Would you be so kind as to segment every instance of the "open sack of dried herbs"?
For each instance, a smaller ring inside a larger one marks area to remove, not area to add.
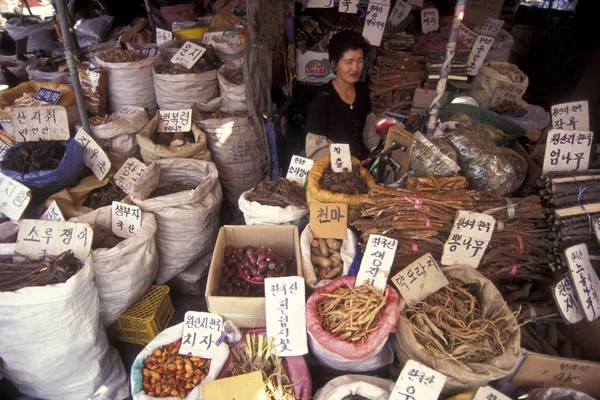
[[[395,382],[389,379],[385,379],[367,375],[354,375],[343,375],[333,379],[315,393],[314,400],[388,400],[395,384]]]
[[[0,351],[2,358],[0,365],[0,374],[14,383],[22,395],[34,398],[57,399],[91,399],[99,390],[108,398],[118,398],[117,393],[127,380],[123,364],[116,350],[109,346],[105,332],[98,323],[99,303],[92,267],[92,256],[83,262],[69,252],[56,256],[50,256],[41,261],[12,262],[12,258],[0,261],[0,305]]]
[[[244,215],[244,218],[247,225],[282,224],[287,224],[300,225],[302,218],[308,214],[308,205],[306,201],[306,194],[305,189],[292,181],[283,178],[279,178],[275,180],[267,180],[260,182],[257,186],[241,195],[238,202],[240,209]]]
[[[303,356],[295,356],[280,358],[274,350],[273,338],[267,338],[265,329],[252,329],[244,332],[242,339],[231,348],[231,352],[227,361],[218,378],[225,378],[244,374],[256,371],[262,372],[268,400],[311,400],[312,388],[312,380],[307,366]]]
[[[398,317],[398,294],[389,284],[383,293],[368,284],[355,287],[356,277],[347,276],[336,279],[325,286],[316,290],[306,301],[306,321],[308,333],[308,342],[312,353],[320,363],[331,368],[347,371],[370,371],[389,364],[393,361],[393,353],[388,344],[388,335],[394,331]]]
[[[138,355],[132,365],[130,378],[131,392],[134,400],[148,400],[154,398],[183,399],[190,400],[203,400],[201,384],[216,379],[224,365],[230,353],[226,342],[219,345],[212,359],[178,354],[182,341],[184,323],[182,322],[159,333]]]
[[[396,330],[396,353],[402,365],[411,358],[448,376],[442,393],[449,394],[485,386],[488,382],[505,377],[513,371],[520,357],[520,330],[514,315],[492,282],[471,267],[457,265],[441,268],[451,284],[434,293],[412,307],[408,307],[404,299],[400,299],[400,313]]]

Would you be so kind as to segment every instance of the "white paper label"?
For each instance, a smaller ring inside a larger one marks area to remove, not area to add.
[[[472,400],[511,400],[511,398],[496,390],[489,386],[481,387],[480,386]]]
[[[314,163],[313,160],[294,155],[291,160],[290,165],[287,172],[286,179],[297,183],[304,187],[306,178],[312,167]]]
[[[495,226],[495,218],[490,215],[462,210],[457,212],[453,227],[448,239],[445,243],[441,263],[445,265],[462,264],[477,268],[492,236]]]
[[[490,106],[493,107],[505,101],[512,101],[518,103],[521,98],[525,92],[525,88],[521,85],[519,86],[508,83],[503,82],[499,82],[496,87],[491,100],[490,101]]]
[[[467,66],[468,75],[474,76],[478,74],[479,70],[483,63],[490,49],[494,42],[493,38],[481,35],[479,35],[475,41],[471,50]]]
[[[62,221],[51,221],[33,220],[25,219],[20,222],[15,252],[31,259],[41,259],[46,256],[52,255],[54,256],[59,255],[68,250],[72,251],[83,263],[90,253],[93,237],[93,231],[90,225],[85,223],[78,223]]]
[[[208,32],[204,33],[202,41],[202,44],[209,45],[213,45],[214,41],[214,37],[221,36],[225,33],[222,31],[217,31],[215,32]]]
[[[16,221],[20,219],[24,211],[30,202],[31,196],[31,192],[29,188],[22,184],[0,173],[0,212],[12,220]]]
[[[362,34],[365,39],[373,46],[380,46],[390,8],[390,4],[389,0],[371,0],[367,8],[367,14],[366,14],[364,26]]]
[[[399,377],[388,400],[437,400],[442,390],[446,380],[446,376],[428,367],[413,360],[408,360],[401,372]]]
[[[339,6],[338,11],[342,13],[357,13],[358,7],[357,9],[358,1],[359,0],[340,0],[339,2]]]
[[[463,24],[462,23],[459,32],[459,36],[465,45],[466,45],[470,48],[473,48],[472,47],[475,42],[477,38],[477,34]]]
[[[12,109],[11,113],[13,129],[13,136],[17,142],[35,141],[44,140],[68,140],[70,136],[69,130],[69,126],[66,109],[61,106],[44,106],[42,107],[17,107]]]
[[[589,130],[589,110],[588,101],[577,101],[579,102],[564,103],[551,106],[552,127],[555,129],[574,130],[582,130],[586,131]]]
[[[565,250],[565,256],[567,260],[570,274],[579,302],[588,321],[592,321],[596,319],[600,316],[600,279],[590,263],[587,247],[584,243],[570,247]]]
[[[381,235],[371,234],[368,240],[363,258],[361,262],[359,271],[357,275],[355,286],[359,286],[364,283],[368,283],[383,292],[385,288],[389,273],[395,257],[398,241]]]
[[[188,41],[186,41],[182,47],[178,51],[171,59],[170,62],[174,64],[180,64],[186,68],[191,69],[194,65],[202,56],[206,52],[206,48],[200,46]]]
[[[103,148],[82,128],[80,128],[75,137],[75,139],[84,152],[84,162],[87,167],[90,168],[98,180],[103,180],[111,168],[111,163]]]
[[[0,161],[4,159],[4,157],[8,151],[9,150],[13,147],[11,144],[6,143],[2,140],[0,138]]]
[[[330,148],[330,157],[331,167],[334,172],[352,171],[352,161],[349,146],[348,144],[331,144],[329,148]]]
[[[114,118],[117,119],[127,119],[132,117],[138,114],[145,113],[145,109],[143,107],[129,106],[124,106],[126,107],[122,107],[119,111],[114,114]]]
[[[183,110],[167,110],[165,111],[159,110],[159,119],[157,132],[165,132],[169,133],[182,132],[187,132],[191,130],[192,124],[192,109],[185,109]]]
[[[561,315],[566,322],[570,324],[576,323],[584,319],[585,315],[580,305],[570,277],[567,276],[557,283],[553,290],[553,296]]]
[[[135,235],[141,228],[141,212],[139,207],[116,201],[112,201],[112,211],[111,228],[114,235],[123,238],[128,238]]]
[[[221,338],[223,327],[223,318],[217,314],[206,312],[187,311],[185,314],[182,338],[182,343],[179,352],[182,355],[188,355],[210,359],[214,358],[217,347],[222,344]]]
[[[447,279],[430,253],[426,254],[410,264],[393,277],[392,281],[399,291],[401,295],[407,303],[408,307],[412,307],[433,293],[449,284]]]
[[[577,131],[554,129],[548,132],[543,167],[543,172],[562,171],[580,171],[587,170],[589,161],[593,138],[593,132],[589,131]]]
[[[127,159],[120,169],[116,173],[113,178],[117,186],[119,186],[125,193],[130,194],[134,185],[139,179],[146,167],[146,165],[140,161],[135,158],[131,157]]]
[[[425,34],[439,30],[439,11],[435,8],[426,8],[421,11],[421,22],[422,32]]]
[[[402,0],[398,0],[392,10],[388,19],[388,23],[394,26],[399,24],[409,15],[411,10],[412,10],[412,6]]]
[[[49,207],[47,209],[43,214],[40,219],[42,220],[51,221],[64,221],[65,219],[61,211],[56,202],[56,201],[53,200]]]
[[[330,8],[334,6],[334,0],[308,0],[307,4],[306,2],[306,7],[309,8]]]
[[[169,31],[160,28],[156,28],[156,42],[158,46],[170,41],[173,40],[173,33]]]
[[[482,35],[491,36],[496,36],[501,30],[503,26],[504,22],[504,21],[500,19],[488,18],[482,27],[480,31]]]
[[[598,242],[600,242],[600,218],[596,218],[593,222],[596,236]]]
[[[303,277],[265,278],[265,304],[267,337],[274,337],[275,350],[280,357],[295,356],[301,356],[308,353],[305,314],[305,286]]]

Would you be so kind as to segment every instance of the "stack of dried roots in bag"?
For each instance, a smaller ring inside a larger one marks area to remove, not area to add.
[[[295,183],[284,178],[279,178],[275,180],[266,180],[261,182],[246,195],[246,200],[251,201],[258,202],[259,204],[284,208],[288,206],[307,207],[306,196],[306,190]]]

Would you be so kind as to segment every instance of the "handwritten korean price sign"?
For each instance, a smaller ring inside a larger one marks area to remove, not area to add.
[[[114,201],[112,203],[112,209],[111,230],[117,237],[128,238],[136,234],[141,228],[141,210],[136,206]]]
[[[511,400],[511,398],[505,395],[489,386],[485,386],[478,389],[473,400]]]
[[[578,130],[589,131],[589,108],[588,101],[579,101],[577,102],[565,103],[554,105],[551,108],[552,127],[555,129]]]
[[[341,172],[348,171],[348,172],[352,170],[352,161],[348,144],[330,144],[330,157],[331,167],[334,172]]]
[[[495,227],[495,218],[489,215],[485,214],[467,211],[458,211],[452,230],[448,239],[445,244],[441,262],[444,265],[462,264],[477,268],[491,238]]]
[[[111,163],[108,157],[100,145],[82,128],[80,128],[75,137],[75,139],[84,152],[84,162],[87,167],[91,169],[94,174],[99,180],[103,180],[110,169]]]
[[[310,228],[315,238],[328,238],[345,240],[347,235],[348,215],[348,204],[344,203],[317,203],[310,205]]]
[[[372,46],[380,46],[387,19],[390,9],[390,0],[370,0],[368,6],[362,35]]]
[[[151,46],[153,47],[148,47],[140,48],[137,52],[141,55],[149,58],[154,57],[159,54],[159,47],[155,46]]]
[[[291,161],[286,175],[286,179],[297,183],[304,187],[306,178],[312,167],[314,163],[313,160],[294,155]]]
[[[590,151],[592,146],[593,132],[589,131],[573,131],[569,130],[553,129],[548,132],[543,165],[543,172],[563,171],[572,171],[587,170],[590,156]]]
[[[202,40],[202,44],[209,45],[213,45],[214,41],[214,38],[219,36],[223,36],[224,32],[222,31],[217,31],[215,32],[208,32],[204,33]]]
[[[25,219],[20,222],[19,227],[19,231],[15,248],[15,252],[31,259],[41,259],[50,255],[59,255],[66,251],[71,250],[82,262],[86,260],[90,252],[93,238],[93,230],[89,224],[68,222],[64,221],[46,221]]]
[[[16,107],[11,110],[14,137],[17,142],[35,141],[44,140],[68,140],[70,136],[68,119],[66,109],[61,106],[45,106],[41,107]]]
[[[409,307],[418,303],[433,293],[449,284],[447,279],[429,252],[406,267],[392,278],[392,281],[397,288]]]
[[[461,24],[461,26],[459,30],[459,37],[463,42],[466,45],[471,49],[476,40],[478,36],[475,32],[470,29],[463,24]]]
[[[342,13],[352,13],[356,14],[358,9],[357,7],[358,3],[358,0],[340,0],[339,2],[339,6],[338,11]]]
[[[412,9],[411,5],[401,0],[398,0],[395,5],[390,14],[388,21],[392,26],[399,25],[410,13]]]
[[[560,312],[563,318],[567,323],[572,324],[576,323],[584,319],[585,315],[579,303],[571,278],[568,275],[556,284],[553,290],[553,296]]]
[[[421,23],[422,31],[424,34],[437,31],[439,28],[439,11],[435,8],[426,8],[421,11]]]
[[[600,281],[590,262],[586,244],[581,244],[570,247],[565,250],[565,257],[567,260],[570,274],[579,302],[588,321],[592,321],[596,319],[600,316]]]
[[[116,173],[113,178],[117,186],[119,186],[125,193],[130,194],[132,189],[134,185],[139,179],[146,168],[145,164],[135,158],[129,157],[125,162],[120,169]]]
[[[504,82],[499,82],[495,89],[492,97],[490,101],[490,106],[493,107],[499,104],[504,101],[509,101],[518,102],[522,97],[525,92],[525,87],[519,86]]]
[[[158,125],[157,132],[165,132],[169,133],[182,132],[187,132],[191,130],[192,126],[192,109],[186,109],[182,110],[175,110],[163,111],[159,110],[159,120]]]
[[[399,377],[393,389],[389,400],[437,400],[442,390],[446,380],[446,376],[432,369],[413,360],[408,360],[401,372]]]
[[[217,314],[205,312],[187,311],[184,318],[184,324],[182,338],[182,343],[178,354],[189,355],[206,358],[212,358],[215,350],[221,343],[220,339],[223,328],[223,318]]]
[[[171,59],[170,62],[174,64],[180,64],[186,68],[191,69],[194,65],[202,56],[206,51],[205,47],[200,46],[188,41],[186,41],[182,47],[178,51]]]
[[[0,212],[15,221],[20,219],[24,211],[28,205],[31,199],[31,190],[24,185],[0,173]]]
[[[47,209],[43,214],[40,219],[42,220],[51,221],[64,221],[65,219],[61,211],[56,202],[56,201],[53,200],[49,207]]]
[[[308,353],[306,332],[305,309],[305,285],[302,277],[283,277],[279,278],[265,278],[265,304],[267,337],[274,337],[274,345],[278,355],[281,357],[294,356],[300,356]]]
[[[62,93],[61,91],[45,88],[41,87],[43,88],[39,88],[34,98],[37,100],[49,103],[55,105],[58,103],[60,97],[61,97]]]
[[[398,241],[384,236],[371,234],[368,240],[365,251],[356,280],[355,286],[359,286],[364,283],[368,283],[383,292],[395,257]]]
[[[488,53],[494,42],[493,38],[482,35],[479,35],[475,41],[472,48],[470,53],[467,65],[467,73],[472,76],[477,75]]]
[[[170,31],[158,28],[156,28],[156,42],[158,46],[170,41],[173,40],[173,35]]]
[[[484,24],[481,29],[481,33],[482,35],[491,36],[496,36],[501,30],[503,26],[504,22],[504,21],[500,19],[488,18]]]

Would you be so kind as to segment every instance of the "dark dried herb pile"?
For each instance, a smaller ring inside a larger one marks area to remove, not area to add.
[[[119,243],[124,240],[124,238],[118,237],[112,233],[112,229],[95,229],[93,238],[92,247],[93,250],[103,248],[110,248],[115,247]]]
[[[121,201],[128,195],[111,180],[108,184],[102,187],[94,189],[89,195],[85,202],[83,206],[95,209],[109,205],[111,205],[113,201]]]
[[[18,172],[24,174],[36,171],[49,170],[53,170],[58,167],[65,153],[65,147],[59,141],[38,141],[34,142],[26,142],[18,150],[11,153],[11,156],[1,162],[2,168]]]
[[[131,50],[116,50],[111,53],[104,56],[103,61],[108,62],[133,62],[140,61],[148,57],[142,55],[135,51]]]
[[[195,189],[198,185],[191,183],[178,182],[174,182],[168,184],[159,186],[158,188],[151,192],[148,198],[154,198],[172,194],[180,192],[187,191]]]
[[[324,189],[335,193],[354,194],[364,194],[368,193],[369,189],[365,178],[361,176],[358,168],[354,168],[348,172],[334,173],[330,166],[324,171],[324,172],[319,182],[319,186]]]
[[[200,59],[191,69],[188,69],[182,65],[177,63],[171,63],[170,61],[160,64],[155,67],[156,74],[190,74],[201,73],[209,71],[216,69],[216,65],[204,59]]]
[[[280,207],[284,208],[290,205],[302,207],[307,207],[306,197],[306,193],[304,189],[298,185],[284,178],[280,178],[274,181],[266,180],[261,182],[246,195],[246,199],[249,201],[255,201],[262,205],[266,205]]]

